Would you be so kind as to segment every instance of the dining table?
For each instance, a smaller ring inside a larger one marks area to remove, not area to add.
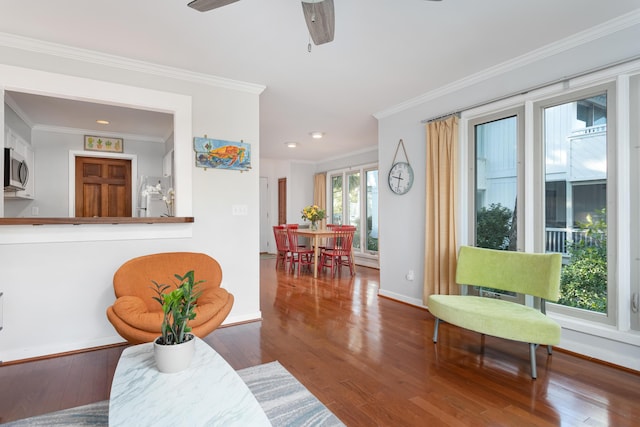
[[[307,237],[311,239],[314,250],[313,263],[313,275],[316,279],[318,275],[318,261],[320,250],[320,241],[324,239],[332,237],[335,231],[330,229],[325,228],[316,230],[299,228],[295,232],[300,236]]]

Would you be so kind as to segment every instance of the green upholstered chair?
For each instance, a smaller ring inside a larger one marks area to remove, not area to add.
[[[545,314],[544,305],[545,300],[557,301],[559,297],[560,277],[562,259],[560,254],[540,254],[504,251],[462,246],[458,255],[456,278],[458,284],[472,285],[497,289],[539,297],[541,302],[539,309],[504,300],[467,295],[431,295],[428,299],[428,309],[436,318],[433,341],[437,343],[439,323],[443,320],[454,325],[485,334],[501,338],[530,343],[531,374],[533,379],[537,377],[535,351],[539,344],[547,345],[548,353],[551,354],[551,346],[559,344],[561,331],[560,325]]]

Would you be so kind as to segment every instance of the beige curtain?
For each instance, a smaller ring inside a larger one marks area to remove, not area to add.
[[[452,116],[446,119],[428,123],[426,127],[427,135],[426,142],[427,146],[426,167],[426,211],[425,234],[425,270],[423,296],[423,302],[426,306],[428,296],[432,294],[458,294],[458,287],[455,283],[456,253],[457,246],[456,233],[456,197],[458,172],[457,167],[458,125],[458,117]]]
[[[322,209],[326,211],[326,173],[319,173],[314,176],[314,195],[313,200],[315,205]],[[326,218],[320,222],[319,227],[324,229],[326,225]]]

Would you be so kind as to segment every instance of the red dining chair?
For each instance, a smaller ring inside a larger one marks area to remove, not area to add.
[[[292,229],[296,230],[299,228],[299,224],[293,223],[289,224],[284,224],[282,225],[288,229]],[[300,239],[299,237],[298,242],[298,246],[301,247],[307,247],[306,240],[307,239]]]
[[[302,266],[307,266],[310,270],[313,263],[313,259],[314,249],[301,244],[298,240],[297,228],[287,228],[289,243],[291,269],[294,273],[298,263],[298,274],[300,274]]]
[[[351,250],[348,256],[344,258],[340,257],[339,262],[341,266],[345,264],[345,261],[347,261],[346,264],[349,265],[352,275],[355,274],[355,264],[353,258],[353,250]],[[355,232],[357,231],[357,227],[354,225],[339,225],[338,228],[344,230],[352,230],[354,233],[353,239],[355,239]]]
[[[321,250],[333,248],[333,237],[331,237],[326,239],[323,245],[319,245],[319,249]],[[326,228],[329,230],[333,230],[339,227],[341,227],[341,225],[337,224],[326,224]]]
[[[352,247],[353,237],[355,233],[355,227],[351,226],[335,227],[332,239],[333,241],[333,247],[322,250],[319,268],[329,267],[331,270],[331,275],[335,276],[335,270],[339,270],[342,265],[348,265],[352,276],[355,274],[355,270],[352,258]]]
[[[280,264],[284,265],[286,271],[287,264],[291,259],[291,254],[289,250],[289,240],[286,226],[273,226],[274,235],[276,243],[277,253],[276,270]]]

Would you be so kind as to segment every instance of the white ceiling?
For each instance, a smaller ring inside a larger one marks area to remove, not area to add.
[[[374,114],[590,28],[640,8],[640,0],[538,0],[534,1],[494,0],[335,0],[336,30],[333,42],[307,50],[309,38],[299,0],[244,0],[203,14],[186,6],[189,0],[93,0],[1,0],[0,5],[0,31],[65,45],[266,86],[260,100],[260,129],[261,157],[318,160],[377,145],[377,123]],[[82,117],[78,112],[61,115],[35,111],[24,99],[14,99],[35,124],[87,129],[90,124],[62,120]],[[131,134],[149,133],[148,129],[118,128],[113,124],[110,131]],[[315,130],[327,133],[322,140],[313,140],[308,133]],[[298,149],[287,149],[284,144],[289,141],[299,142]],[[124,114],[131,119],[133,111]]]

